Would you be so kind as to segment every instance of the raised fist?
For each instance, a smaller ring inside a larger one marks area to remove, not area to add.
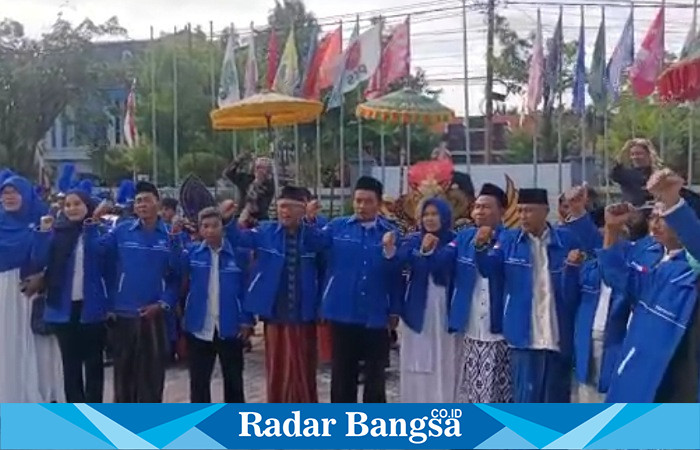
[[[52,216],[43,216],[41,217],[40,226],[40,230],[44,232],[50,231],[53,227],[54,219]]]
[[[628,221],[632,208],[630,204],[626,203],[620,203],[607,206],[605,210],[605,226],[612,228],[619,228],[623,226]]]
[[[488,244],[492,240],[494,233],[493,229],[488,226],[483,226],[478,229],[475,238],[475,243],[477,247],[483,246]]]
[[[585,259],[585,254],[579,250],[577,249],[573,249],[568,253],[567,260],[567,264],[575,266],[579,266]]]
[[[423,253],[428,253],[432,251],[436,248],[439,241],[438,237],[430,233],[426,233],[423,237],[421,245],[421,249]]]
[[[221,202],[219,206],[219,209],[223,219],[226,221],[230,220],[234,215],[236,211],[237,206],[234,200],[228,199]]]
[[[388,232],[386,233],[385,233],[382,240],[382,244],[384,248],[384,250],[388,251],[392,251],[395,249],[396,241],[396,237],[394,233],[395,232]]]
[[[93,218],[98,220],[107,215],[112,211],[112,207],[111,202],[107,200],[103,200],[98,206],[95,210],[93,214]]]
[[[655,198],[664,203],[666,207],[674,206],[680,199],[680,192],[684,183],[683,179],[668,168],[664,168],[653,173],[647,183],[647,189]]]

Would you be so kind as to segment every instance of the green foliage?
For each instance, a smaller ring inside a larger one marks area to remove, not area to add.
[[[214,185],[226,166],[227,160],[218,155],[207,152],[191,152],[180,158],[179,165],[180,172],[184,174],[192,173],[198,176],[202,181],[208,185]]]
[[[119,70],[113,72],[105,64],[94,57],[94,40],[100,37],[122,35],[126,33],[115,17],[100,25],[87,20],[75,26],[59,17],[48,32],[39,39],[32,39],[24,34],[24,28],[20,23],[7,19],[0,22],[0,165],[9,166],[18,171],[29,175],[33,172],[34,152],[38,143],[46,134],[58,116],[65,111],[68,105],[77,105],[70,114],[76,122],[87,123],[79,119],[88,115],[84,107],[91,104],[90,99],[98,96],[100,83],[117,80]],[[92,115],[106,121],[106,115]]]

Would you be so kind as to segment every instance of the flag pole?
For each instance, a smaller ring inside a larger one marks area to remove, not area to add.
[[[581,167],[581,174],[582,182],[587,182],[587,161],[586,138],[586,118],[585,95],[584,96],[583,108],[581,112],[580,123],[580,145]],[[580,7],[581,21],[581,26],[582,30],[585,30],[585,8],[582,4]]]
[[[464,79],[463,83],[464,91],[464,117],[463,122],[467,172],[469,173],[471,169],[471,155],[470,134],[469,111],[469,92],[468,69],[468,44],[467,21],[467,0],[462,0],[462,7],[463,57],[463,75]]]
[[[340,166],[339,170],[340,180],[340,214],[342,217],[345,213],[345,151],[344,144],[345,146],[344,137],[344,106],[343,79],[342,81],[343,73],[341,73],[340,88],[339,96],[340,94],[339,117],[339,152]],[[341,30],[341,43],[342,41],[342,20],[340,24]],[[343,66],[340,70],[344,70]]]
[[[179,124],[178,99],[178,62],[177,53],[178,49],[177,40],[177,27],[174,27],[173,40],[173,57],[172,61],[173,67],[173,154],[174,176],[174,187],[177,187],[179,183],[179,166],[178,162],[179,158],[179,137],[178,128]]]
[[[315,153],[316,165],[315,169],[316,178],[316,189],[315,193],[318,197],[322,186],[321,173],[322,166],[321,161],[321,131],[320,114],[316,119],[316,138]]]
[[[363,146],[363,128],[362,119],[360,115],[356,114],[357,123],[358,141],[358,149],[357,147],[358,155],[358,169],[360,177],[364,175],[364,160],[363,153],[364,155]],[[362,94],[361,89],[357,88],[357,101],[359,105],[362,101]],[[381,34],[380,39],[381,41]]]
[[[211,101],[211,105],[212,109],[216,109],[216,101],[217,93],[216,95],[215,66],[215,54],[216,50],[214,40],[214,28],[213,21],[210,21],[210,43],[211,47],[210,56],[210,79]]]
[[[604,93],[603,107],[604,111],[603,122],[603,148],[604,170],[603,175],[605,179],[606,204],[610,204],[610,175],[609,177],[610,169],[609,153],[608,142],[608,100],[609,96],[605,84],[604,85]],[[606,6],[601,6],[602,20],[603,40],[604,44],[603,47],[605,50],[606,38],[605,7]],[[607,60],[604,56],[603,61]]]
[[[295,169],[295,185],[300,186],[300,151],[299,144],[300,146],[299,137],[299,131],[298,126],[296,123],[293,128],[294,136],[294,147]]]
[[[632,102],[632,137],[635,138],[637,137],[636,115],[637,105],[637,100],[633,92],[631,96]],[[634,18],[635,4],[634,0],[631,0],[631,16],[632,32],[632,36],[634,36]],[[632,37],[633,43],[632,47],[633,49],[632,60],[634,63],[634,37]]]
[[[535,110],[533,120],[534,118],[534,125],[533,142],[532,146],[533,150],[532,153],[533,175],[533,187],[538,188],[538,145],[539,123],[538,116]]]
[[[557,157],[558,179],[558,192],[560,195],[563,191],[563,171],[562,167],[563,159],[562,124],[563,107],[562,86],[562,72],[563,44],[559,46],[559,50],[557,72],[557,86],[559,101],[557,119]],[[560,21],[563,16],[563,6],[560,5]]]
[[[237,131],[233,129],[232,134],[232,155],[234,159],[237,158],[238,150],[238,146]],[[233,35],[234,31],[234,24],[232,21],[230,24],[230,34]],[[236,47],[232,48],[233,53],[232,58],[233,56],[233,64],[236,65],[235,58],[235,48]],[[238,81],[236,84],[237,88],[239,86]],[[237,75],[237,70],[236,73]]]
[[[157,117],[156,98],[157,98],[155,86],[156,78],[154,35],[154,29],[152,25],[150,28],[150,47],[151,51],[150,58],[150,73],[151,95],[151,135],[152,169],[152,179],[154,184],[158,187],[158,153],[156,144],[157,140],[157,127],[156,123]]]
[[[386,159],[385,136],[385,128],[382,122],[380,130],[380,150],[381,172],[381,181],[384,186],[386,182]]]
[[[687,170],[687,180],[688,186],[692,188],[693,182],[693,166],[694,160],[693,156],[694,138],[695,101],[691,101],[689,105],[688,120],[688,148],[687,163],[688,167]],[[692,31],[694,39],[697,39],[697,12],[698,0],[694,0],[693,5],[693,16],[692,25],[693,29]]]
[[[661,130],[660,131],[660,157],[663,162],[665,154],[665,140],[666,130],[665,123],[666,121],[665,106],[662,102],[659,109],[659,118]],[[666,17],[665,4],[665,0],[662,0],[661,5],[663,13],[662,23],[661,38],[662,45],[661,46],[661,69],[662,71],[665,64],[665,21]]]

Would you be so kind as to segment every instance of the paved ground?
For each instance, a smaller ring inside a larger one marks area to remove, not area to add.
[[[244,377],[246,401],[250,403],[266,403],[265,373],[264,366],[264,345],[260,328],[252,339],[253,348],[251,352],[245,354],[245,364]],[[183,366],[170,368],[166,375],[166,381],[164,401],[174,403],[189,402],[189,381],[187,369]],[[391,367],[387,368],[387,398],[389,402],[399,402],[398,355],[397,351],[392,351]],[[330,367],[324,366],[317,371],[317,383],[320,402],[329,402],[330,394]],[[212,383],[212,402],[223,402],[223,391],[220,367],[217,362]],[[113,402],[113,372],[111,366],[106,372],[105,402]]]

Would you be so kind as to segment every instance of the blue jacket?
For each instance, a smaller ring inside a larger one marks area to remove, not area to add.
[[[396,257],[402,266],[409,266],[408,282],[401,311],[401,317],[404,323],[414,331],[418,333],[422,332],[427,298],[429,279],[431,275],[445,282],[446,297],[448,312],[450,308],[452,269],[446,267],[438,268],[432,261],[430,256],[422,255],[420,251],[422,240],[422,233],[413,233],[402,242],[397,252]]]
[[[285,261],[285,231],[279,223],[270,221],[263,222],[256,228],[252,230],[240,230],[237,223],[233,221],[226,226],[226,234],[232,246],[251,249],[255,251],[254,263],[250,273],[250,281],[244,303],[244,310],[266,319],[275,319],[275,305],[281,284]],[[317,254],[304,244],[305,236],[309,235],[310,226],[302,224],[299,231],[301,285],[300,314],[302,322],[311,322],[316,320],[318,316],[319,299]]]
[[[395,228],[384,218],[378,216],[375,226],[367,228],[353,216],[334,219],[323,229],[314,228],[312,233],[306,235],[306,241],[312,249],[319,251],[327,250],[327,272],[322,304],[322,313],[324,318],[332,321],[365,326],[371,328],[383,328],[387,326],[389,315],[399,315],[401,311],[401,299],[404,283],[398,258],[387,259],[383,253],[382,238],[387,231],[396,232]]]
[[[503,333],[509,344],[516,348],[526,349],[531,348],[531,317],[533,298],[532,267],[530,243],[527,234],[519,229],[503,231],[494,246],[475,252],[478,269],[489,278],[495,277],[504,279],[504,293],[505,297],[503,327]],[[566,259],[570,250],[579,248],[578,242],[567,229],[549,227],[550,237],[547,251],[559,333],[559,351],[569,357],[572,353],[575,315],[577,307],[578,268],[566,264]]]
[[[666,262],[660,264],[643,273],[644,283],[634,283],[624,272],[629,269],[624,264],[624,246],[616,245],[601,252],[601,263],[609,276],[616,276],[621,280],[626,281],[631,294],[637,301],[634,307],[633,317],[623,343],[617,367],[613,373],[606,402],[635,402],[650,403],[655,401],[656,393],[679,344],[685,333],[697,302],[696,275],[689,266],[684,252],[679,253]],[[695,377],[699,374],[688,374]]]
[[[129,317],[138,317],[140,308],[162,301],[166,303],[172,308],[176,305],[180,287],[179,268],[173,266],[173,262],[178,260],[173,255],[177,247],[163,222],[159,218],[155,230],[143,230],[141,220],[126,221],[119,224],[111,231],[100,238],[101,256],[115,274],[113,283],[108,291],[113,298],[113,310],[117,315]]]
[[[577,239],[581,249],[589,256],[594,256],[596,250],[602,248],[603,244],[603,236],[596,226],[589,212],[577,219],[566,222],[562,227],[563,228],[569,230],[575,237]]]
[[[84,255],[83,264],[83,305],[80,319],[82,323],[96,323],[104,320],[109,309],[107,287],[106,283],[103,277],[104,267],[100,255],[99,241],[100,237],[100,227],[96,225],[86,225],[82,234]],[[44,317],[47,323],[66,323],[70,321],[72,301],[73,276],[75,269],[76,254],[75,250],[70,258],[67,266],[63,268],[63,284],[60,290],[48,289]],[[43,265],[48,264],[48,248],[42,259]]]
[[[448,324],[450,331],[464,332],[469,321],[474,288],[479,274],[476,262],[476,249],[473,241],[478,228],[469,228],[459,232],[454,242],[435,252],[431,259],[430,263],[440,270],[448,270],[454,274],[454,290],[451,301],[451,308],[449,313]],[[490,332],[497,334],[502,333],[503,319],[504,284],[502,271],[492,271],[492,276],[488,278],[490,302]],[[505,229],[502,225],[496,228],[496,239]]]
[[[240,325],[250,325],[254,323],[252,315],[243,311],[242,307],[246,284],[244,268],[239,266],[239,258],[228,241],[224,240],[219,256],[219,332],[220,338],[234,338],[239,331]],[[189,290],[185,304],[184,323],[185,330],[191,333],[200,332],[204,326],[207,313],[209,284],[211,268],[211,248],[205,243],[192,246],[182,254],[182,269],[185,279],[189,281]]]
[[[596,258],[585,262],[580,271],[579,297],[578,301],[579,307],[576,316],[574,336],[575,356],[575,373],[577,380],[583,383],[588,382],[589,367],[592,356],[592,333],[595,316],[600,300],[602,277],[600,264]],[[620,304],[625,296],[625,292],[616,289],[612,289],[603,339],[604,347],[597,389],[601,392],[606,392],[608,388],[613,369],[617,361],[618,351],[626,330],[626,317],[624,322],[621,336],[616,336],[616,328],[612,325],[613,315],[613,305]]]

